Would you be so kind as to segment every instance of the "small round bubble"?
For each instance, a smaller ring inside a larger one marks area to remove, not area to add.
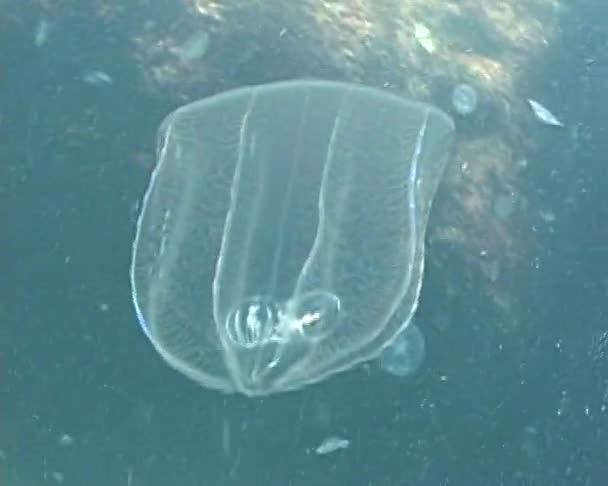
[[[476,110],[478,102],[478,96],[476,91],[472,86],[463,83],[455,86],[452,95],[452,104],[455,110],[459,115],[464,116],[470,115],[472,113]]]

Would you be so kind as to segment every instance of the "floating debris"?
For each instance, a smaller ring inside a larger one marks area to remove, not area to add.
[[[545,107],[538,102],[532,99],[527,99],[528,102],[533,111],[536,118],[541,122],[548,125],[562,127],[565,125],[559,120]]]
[[[113,80],[110,75],[102,71],[96,70],[92,70],[84,73],[82,79],[87,83],[92,85],[99,86],[107,84],[112,84]]]
[[[49,29],[49,24],[47,20],[41,19],[37,25],[35,31],[34,39],[34,43],[36,47],[41,47],[45,45],[48,39]]]
[[[328,454],[334,452],[338,450],[345,449],[350,445],[350,440],[335,436],[331,436],[323,440],[321,444],[315,449],[316,454],[323,455]]]

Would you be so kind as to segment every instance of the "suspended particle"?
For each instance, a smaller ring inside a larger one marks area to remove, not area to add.
[[[49,24],[44,18],[38,22],[34,34],[34,45],[37,47],[41,47],[45,45],[48,39],[49,29]]]
[[[68,434],[63,434],[59,437],[58,442],[58,444],[63,447],[67,447],[72,445],[74,441],[73,437]]]
[[[350,441],[347,439],[335,436],[331,436],[323,440],[321,444],[315,449],[316,454],[321,455],[329,454],[338,450],[345,449],[350,445]]]
[[[82,77],[83,81],[87,83],[95,86],[108,85],[113,83],[113,80],[110,75],[102,71],[96,70],[91,70],[85,72]]]

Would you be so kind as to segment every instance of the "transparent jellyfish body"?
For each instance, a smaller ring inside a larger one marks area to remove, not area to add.
[[[367,87],[343,83],[307,80],[274,83],[238,89],[185,105],[169,115],[159,129],[157,148],[159,160],[145,195],[137,225],[131,269],[133,300],[140,325],[160,355],[173,367],[206,387],[253,396],[294,390],[378,356],[385,345],[407,324],[417,306],[424,260],[424,237],[431,205],[449,153],[454,131],[453,121],[437,108]]]
[[[478,103],[478,96],[476,90],[471,85],[462,83],[455,86],[452,93],[452,103],[453,107],[458,114],[462,116],[467,116],[471,114],[476,110]]]

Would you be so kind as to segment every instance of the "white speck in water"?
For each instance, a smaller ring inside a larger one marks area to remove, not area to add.
[[[65,477],[63,473],[58,471],[53,471],[50,475],[51,479],[56,483],[58,484],[62,484],[64,481]]]
[[[104,72],[99,70],[91,70],[84,73],[82,77],[83,81],[89,84],[96,86],[111,84],[114,82],[111,76]]]
[[[556,220],[556,216],[552,211],[548,210],[540,210],[539,214],[542,220],[548,223],[552,223]]]
[[[58,440],[58,444],[63,447],[67,447],[72,445],[74,441],[73,437],[68,434],[62,434]]]
[[[338,450],[345,449],[350,445],[350,441],[347,439],[335,436],[331,436],[323,440],[321,444],[315,449],[316,454],[323,455],[328,454],[334,452]]]

